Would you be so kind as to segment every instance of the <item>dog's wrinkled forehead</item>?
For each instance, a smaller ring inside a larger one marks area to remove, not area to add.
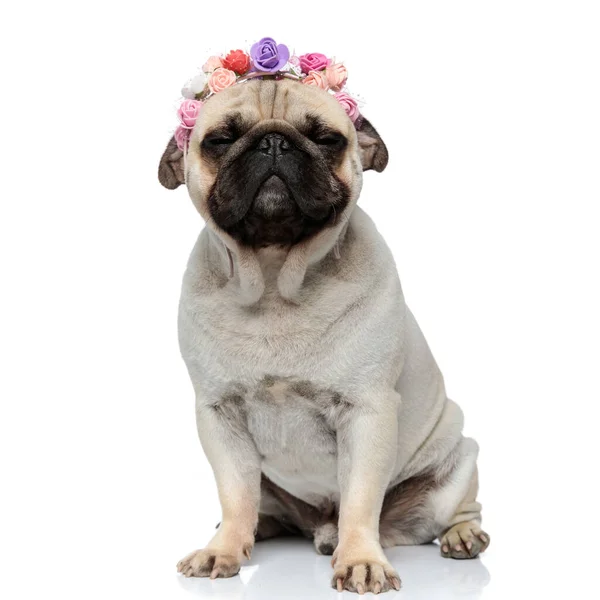
[[[295,81],[284,80],[262,82],[252,81],[229,88],[210,98],[203,107],[198,120],[197,127],[198,134],[202,136],[212,129],[221,126],[225,127],[237,124],[247,129],[263,121],[274,120],[283,120],[302,132],[315,123],[321,123],[350,138],[354,130],[351,122],[337,100],[332,96],[310,86],[303,85]]]

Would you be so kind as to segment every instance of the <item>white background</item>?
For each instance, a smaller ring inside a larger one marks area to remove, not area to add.
[[[196,438],[192,389],[177,347],[176,316],[180,282],[188,254],[202,225],[183,188],[171,193],[159,186],[156,173],[159,158],[176,124],[175,110],[180,88],[211,53],[245,46],[266,35],[300,52],[319,51],[346,61],[350,90],[365,99],[364,111],[388,144],[391,160],[384,174],[367,173],[361,202],[393,249],[407,298],[445,374],[448,391],[466,412],[466,432],[480,441],[481,500],[492,545],[481,561],[442,561],[434,547],[396,549],[389,554],[405,583],[399,598],[533,598],[568,592],[570,597],[593,597],[597,524],[599,318],[600,14],[598,2],[543,0],[404,2],[324,2],[121,2],[4,2],[0,17],[0,199],[0,397],[1,401],[0,586],[2,598],[333,598],[327,557],[317,557],[307,543],[261,545],[241,576],[227,581],[183,580],[175,574],[175,561],[206,542],[220,516],[213,479]]]

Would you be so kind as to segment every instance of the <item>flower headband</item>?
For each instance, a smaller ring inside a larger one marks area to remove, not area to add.
[[[273,38],[267,37],[252,45],[249,54],[241,50],[232,50],[225,56],[211,56],[202,67],[202,71],[191,80],[182,90],[183,100],[179,106],[178,113],[180,124],[175,132],[175,138],[178,148],[185,152],[193,129],[204,102],[213,95],[231,86],[251,79],[268,77],[276,79],[288,78],[297,80],[306,85],[311,85],[332,93],[354,123],[360,115],[357,101],[344,91],[347,78],[347,71],[344,65],[333,60],[320,53],[311,53],[298,56],[290,54],[288,47],[284,44],[277,44]]]

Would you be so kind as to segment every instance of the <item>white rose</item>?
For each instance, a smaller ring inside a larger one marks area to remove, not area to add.
[[[189,88],[196,94],[201,93],[204,89],[206,85],[206,77],[204,73],[200,72],[190,81]]]
[[[195,99],[195,94],[194,94],[194,93],[189,86],[189,85],[181,89],[181,96],[187,99]]]

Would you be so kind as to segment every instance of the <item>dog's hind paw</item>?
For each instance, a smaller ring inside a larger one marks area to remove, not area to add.
[[[490,536],[480,528],[476,522],[472,521],[467,521],[453,526],[440,538],[441,552],[442,556],[446,558],[463,559],[468,559],[477,557],[480,553],[484,552],[489,545],[490,541]]]

